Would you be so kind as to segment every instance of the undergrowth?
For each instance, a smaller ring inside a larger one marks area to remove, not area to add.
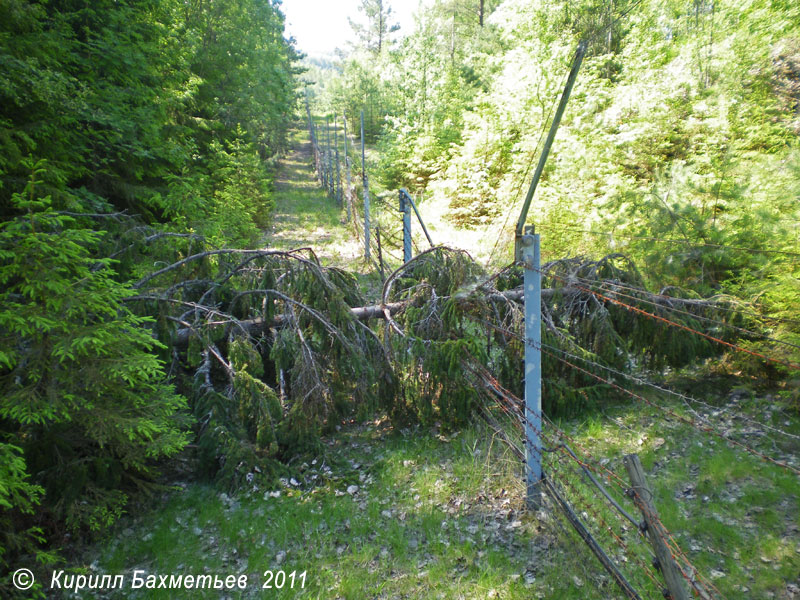
[[[233,497],[205,485],[177,482],[181,490],[158,499],[149,511],[120,525],[107,542],[76,562],[89,572],[208,573],[246,573],[249,589],[231,597],[261,597],[264,570],[307,571],[306,588],[271,592],[276,598],[538,598],[593,599],[621,597],[621,593],[547,499],[542,512],[525,511],[521,466],[486,426],[473,424],[447,436],[434,429],[393,429],[385,418],[360,424],[350,424],[326,439],[320,453],[293,468],[294,475],[267,489],[254,486]],[[657,411],[622,403],[586,419],[559,423],[611,469],[625,476],[620,456],[633,451],[641,455],[662,519],[692,562],[727,597],[789,598],[800,561],[800,534],[794,517],[800,509],[800,489],[796,477],[732,449],[678,423],[665,421]],[[579,504],[574,507],[613,556],[620,556],[618,549]],[[648,582],[630,563],[621,566],[642,587]],[[631,547],[640,544],[636,530],[618,531]],[[182,597],[173,593],[152,591],[139,597]],[[780,420],[789,419],[791,431],[800,431],[798,419],[781,415]],[[643,588],[644,597],[657,590]]]

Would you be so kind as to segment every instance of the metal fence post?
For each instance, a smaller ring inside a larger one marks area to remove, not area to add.
[[[341,177],[340,160],[338,142],[338,135],[337,116],[334,114],[334,136],[335,158],[336,170],[334,183],[336,200],[339,207],[342,207],[342,186]]]
[[[365,254],[365,260],[370,261],[370,206],[368,180],[365,161],[364,119],[364,112],[362,108],[361,113],[361,143],[362,165],[363,197],[364,195],[364,232]]]
[[[411,230],[411,219],[410,204],[407,191],[404,189],[399,189],[399,209],[403,214],[403,250],[404,262],[406,263],[410,261],[412,257]]]
[[[525,347],[524,367],[525,381],[525,426],[527,506],[531,509],[538,509],[541,505],[541,488],[542,470],[541,465],[542,443],[540,435],[541,429],[541,283],[540,260],[540,235],[533,232],[533,227],[527,226],[521,240],[521,257],[524,268]]]
[[[431,247],[434,247],[431,237],[422,219],[419,211],[416,204],[413,199],[413,198],[407,191],[403,190],[405,193],[406,201],[411,207],[414,211],[426,237]]]
[[[346,205],[346,210],[347,222],[349,223],[352,217],[351,210],[351,180],[350,165],[347,144],[347,123],[346,114],[343,112],[343,123],[344,145],[344,160],[346,176],[346,185],[344,197],[344,201]]]
[[[335,198],[335,189],[333,165],[333,153],[331,143],[330,125],[329,118],[326,117],[327,141],[327,150],[328,172],[328,197]]]

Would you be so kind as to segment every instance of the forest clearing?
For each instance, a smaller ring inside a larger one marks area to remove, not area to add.
[[[800,235],[800,7],[772,0],[730,5],[713,2],[426,0],[398,26],[388,1],[360,0],[350,8],[316,8],[350,21],[341,46],[327,55],[304,55],[300,24],[306,1],[48,3],[12,0],[1,4],[0,217],[0,596],[12,598],[776,598],[800,598]]]

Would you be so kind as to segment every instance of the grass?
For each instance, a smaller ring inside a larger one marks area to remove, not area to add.
[[[297,162],[298,169],[294,169],[295,159],[292,155],[287,163],[298,177],[292,177],[292,181],[304,181],[301,187],[309,186],[302,192],[292,191],[281,197],[287,201],[288,211],[303,216],[291,225],[287,236],[297,242],[304,239],[322,244],[322,254],[330,257],[334,266],[347,266],[348,270],[363,273],[370,270],[363,262],[363,246],[352,247],[348,232],[345,239],[305,237],[307,231],[298,226],[305,220],[312,233],[322,224],[327,227],[337,225],[336,221],[344,223],[344,213],[335,208],[335,203],[325,198],[320,186],[309,179],[311,159],[309,153]],[[422,217],[435,244],[469,249],[478,262],[485,263],[491,258],[498,267],[506,264],[513,240],[499,231],[500,223],[469,229],[457,227],[445,217],[451,212],[448,199],[442,198],[415,198]],[[385,189],[376,176],[380,156],[377,149],[369,144],[365,151],[371,201],[370,213],[373,231],[377,224],[381,229],[388,273],[402,263],[402,215],[398,210],[397,189]],[[359,138],[349,131],[348,151],[352,166],[352,184],[361,199],[361,160]],[[416,253],[428,247],[428,242],[416,218],[412,213],[412,243]],[[308,133],[304,130],[293,130],[293,143],[308,143]],[[340,162],[344,162],[342,123],[338,123]],[[316,118],[320,138],[325,124],[324,119]],[[359,222],[363,221],[363,208],[359,199],[357,209]],[[277,224],[281,229],[286,222],[279,219]],[[337,250],[342,244],[348,249],[344,252]],[[319,217],[313,213],[318,209],[322,211]],[[346,178],[342,166],[342,182]],[[333,122],[329,129],[333,133]]]
[[[479,424],[448,437],[423,429],[396,431],[383,420],[348,426],[326,441],[325,451],[296,468],[296,478],[275,489],[251,488],[232,497],[202,484],[183,485],[181,490],[164,496],[149,512],[121,524],[117,532],[83,559],[101,573],[119,572],[249,574],[249,588],[229,597],[261,597],[265,570],[306,573],[304,589],[270,590],[269,598],[508,598],[600,599],[620,596],[617,588],[548,502],[543,514],[524,511],[520,464]],[[662,420],[654,410],[623,405],[606,408],[604,416],[562,423],[579,445],[608,460],[607,466],[624,478],[621,455],[635,450],[643,460],[661,518],[692,563],[728,598],[790,598],[800,567],[800,533],[796,524],[800,508],[800,486],[797,477],[679,423]],[[555,478],[594,534],[645,598],[659,594],[638,563],[649,563],[649,550],[630,524],[625,525],[599,501],[583,506],[579,497],[596,498],[582,478],[554,465]],[[128,589],[118,597],[181,598],[174,590],[149,590],[138,595]],[[627,562],[599,519],[610,523],[628,546]],[[608,486],[621,502],[627,503],[620,490]],[[205,597],[201,592],[185,592],[185,597]]]
[[[653,409],[624,405],[608,411],[603,434],[596,435],[596,424],[592,423],[576,428],[575,433],[592,442],[595,454],[612,457],[610,466],[615,466],[621,454],[636,450],[649,471],[657,505],[663,520],[691,561],[726,597],[788,598],[797,593],[797,575],[800,570],[800,533],[796,518],[800,511],[800,480],[797,475],[761,460],[719,439],[678,423],[665,420],[662,413]],[[761,452],[783,458],[797,456],[798,446],[777,435],[771,440],[765,436],[741,438]],[[755,407],[737,406],[739,412],[764,421],[763,413]],[[796,434],[800,422],[795,416],[783,420],[783,429]],[[672,411],[685,412],[678,404],[668,406]]]
[[[364,264],[359,264],[361,246],[346,223],[346,212],[326,195],[315,178],[311,148],[307,131],[293,128],[289,133],[291,147],[296,149],[281,161],[275,187],[274,198],[276,205],[272,228],[264,234],[264,245],[280,249],[286,249],[309,246],[313,248],[324,265],[346,267],[350,270],[363,271]]]
[[[519,506],[507,490],[518,487],[517,478],[497,467],[509,466],[503,450],[489,446],[479,430],[467,430],[449,440],[409,430],[406,435],[373,426],[355,427],[330,440],[330,449],[302,471],[302,482],[318,481],[313,487],[287,485],[279,490],[252,489],[233,498],[198,484],[164,498],[160,506],[122,529],[94,558],[102,572],[118,572],[140,568],[150,573],[198,572],[251,574],[252,587],[240,597],[259,597],[261,575],[265,570],[307,571],[306,588],[273,592],[269,597],[348,598],[398,597],[485,598],[493,592],[497,597],[528,598],[528,588],[517,584],[527,568],[525,546],[536,543],[535,519],[527,519],[510,527],[507,516],[490,509],[490,500],[501,493],[512,507],[503,512],[517,516]],[[151,590],[145,597],[174,597],[174,591]]]

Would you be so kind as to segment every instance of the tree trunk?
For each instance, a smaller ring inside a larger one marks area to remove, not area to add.
[[[407,301],[386,304],[385,307],[379,304],[360,307],[351,307],[351,312],[355,318],[364,321],[372,319],[386,319],[386,311],[390,316],[409,305]],[[279,326],[283,323],[284,319],[283,315],[277,315],[271,321],[267,322],[260,318],[239,321],[238,324],[251,335],[257,336],[272,327]],[[524,291],[520,288],[489,295],[489,297],[498,300],[520,302]],[[195,334],[194,330],[187,328],[181,328],[176,332],[171,344],[177,347],[185,347],[188,343],[190,337]],[[550,297],[556,290],[542,290],[543,297]],[[224,338],[225,334],[220,328],[219,337]]]
[[[380,55],[382,51],[382,47],[384,26],[383,1],[379,0],[378,29],[378,54]]]

